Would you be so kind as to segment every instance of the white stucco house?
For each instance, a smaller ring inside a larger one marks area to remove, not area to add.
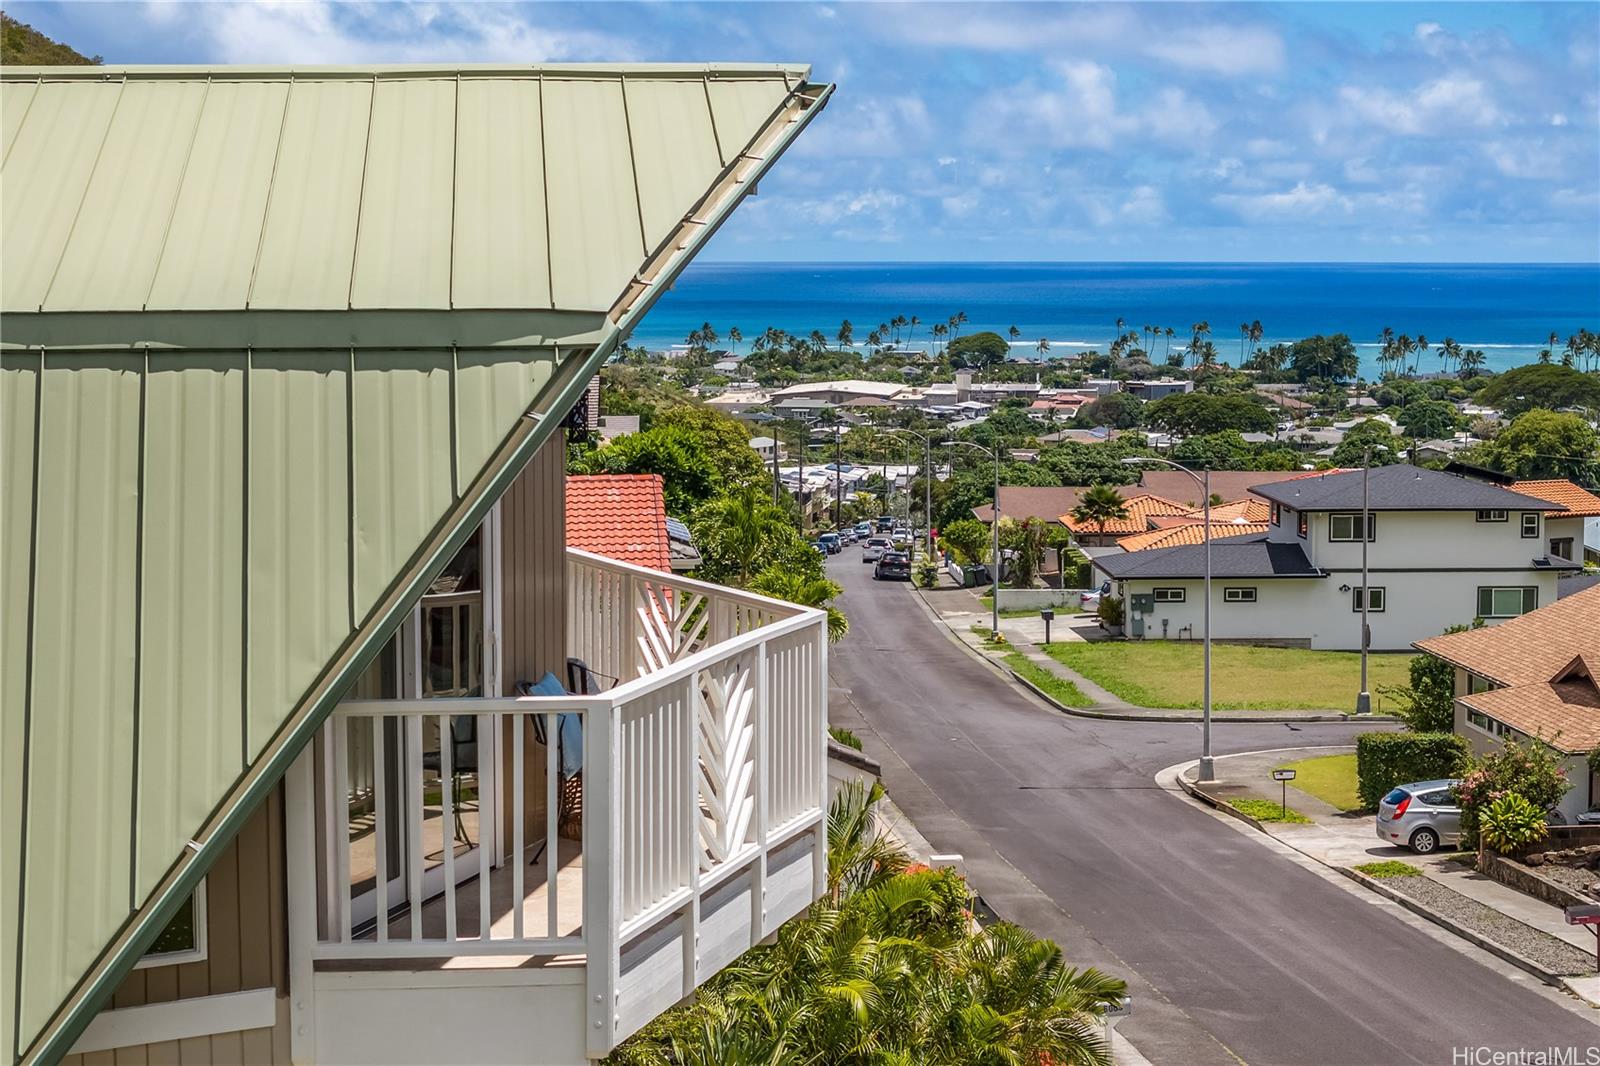
[[[1368,616],[1373,650],[1405,650],[1414,642],[1479,618],[1489,625],[1555,602],[1557,578],[1580,565],[1550,552],[1545,516],[1566,510],[1559,502],[1452,475],[1402,464],[1371,469],[1368,487]],[[1212,541],[1212,639],[1355,650],[1361,648],[1363,473],[1359,469],[1254,486],[1250,491],[1272,505],[1267,533]],[[1093,564],[1115,582],[1117,595],[1127,597],[1127,635],[1139,639],[1200,639],[1203,633],[1204,545],[1183,546],[1099,557]]]

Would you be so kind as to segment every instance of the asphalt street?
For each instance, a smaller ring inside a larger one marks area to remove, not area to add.
[[[1284,1064],[1452,1063],[1452,1050],[1600,1046],[1597,1012],[1556,995],[1526,975],[1462,954],[1438,932],[1268,847],[1154,784],[1156,771],[1199,754],[1196,724],[1095,721],[1050,711],[974,660],[924,610],[904,583],[875,582],[853,547],[829,561],[830,575],[843,586],[851,633],[830,651],[831,720],[861,731],[869,753],[881,759],[892,795],[938,850],[962,854],[975,886],[999,912],[1058,940],[1075,965],[1095,965],[1129,979],[1135,1009],[1119,1028],[1154,1062]],[[1218,723],[1214,734],[1217,753],[1352,742],[1360,726]]]

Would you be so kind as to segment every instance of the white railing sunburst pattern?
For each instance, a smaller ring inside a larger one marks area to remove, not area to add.
[[[696,719],[700,737],[699,788],[701,863],[704,871],[733,858],[747,843],[756,801],[753,791],[755,764],[755,699],[754,670],[749,656],[741,656],[718,663],[700,672],[696,705]]]

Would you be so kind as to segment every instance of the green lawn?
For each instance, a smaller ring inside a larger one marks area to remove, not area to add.
[[[1016,608],[1002,608],[1000,612],[1000,618],[1035,618],[1039,617],[1038,609]],[[993,611],[993,596],[985,595],[979,597],[986,611]]]
[[[1029,659],[1021,653],[1013,651],[1003,657],[1003,663],[1017,674],[1064,706],[1075,708],[1086,707],[1091,701],[1071,682],[1058,677]]]
[[[1386,860],[1354,866],[1355,870],[1377,879],[1400,877],[1422,876],[1422,871],[1411,864],[1396,860]]]
[[[1259,822],[1294,824],[1310,824],[1312,820],[1294,809],[1282,807],[1278,802],[1251,798],[1241,798],[1228,801],[1229,805]]]
[[[1356,754],[1350,753],[1311,758],[1285,764],[1284,768],[1295,770],[1297,775],[1290,785],[1344,811],[1358,811],[1362,809],[1357,792]]]
[[[1359,688],[1360,654],[1224,644],[1213,647],[1213,708],[1220,710],[1273,710],[1296,709],[1351,711]],[[1202,705],[1203,648],[1199,642],[1147,641],[1054,643],[1044,651],[1132,704],[1153,708],[1196,709]],[[1412,656],[1401,654],[1372,655],[1369,682],[1375,712],[1387,709],[1377,691],[1381,685],[1409,685],[1407,666]]]

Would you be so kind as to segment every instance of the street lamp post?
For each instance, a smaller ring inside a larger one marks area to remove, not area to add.
[[[1203,686],[1202,751],[1199,768],[1199,779],[1203,782],[1215,781],[1214,764],[1212,752],[1212,642],[1210,622],[1211,616],[1211,553],[1212,533],[1210,511],[1209,468],[1200,477],[1192,471],[1172,461],[1154,457],[1129,457],[1121,460],[1123,464],[1136,465],[1148,462],[1169,466],[1188,475],[1201,486],[1204,498],[1203,511],[1204,574],[1203,595]]]
[[[933,559],[933,538],[931,524],[931,437],[909,429],[890,429],[882,431],[887,435],[904,434],[917,438],[924,446],[924,461],[922,474],[925,487],[925,536],[927,557],[930,563]]]
[[[997,438],[992,454],[994,465],[994,482],[991,548],[991,583],[992,615],[991,640],[1000,637],[999,626],[999,595],[1001,564],[999,528],[1001,519],[1001,512],[999,496],[1000,478],[1000,445]],[[988,455],[990,451],[975,443],[964,441],[943,441],[946,445],[967,447]]]

